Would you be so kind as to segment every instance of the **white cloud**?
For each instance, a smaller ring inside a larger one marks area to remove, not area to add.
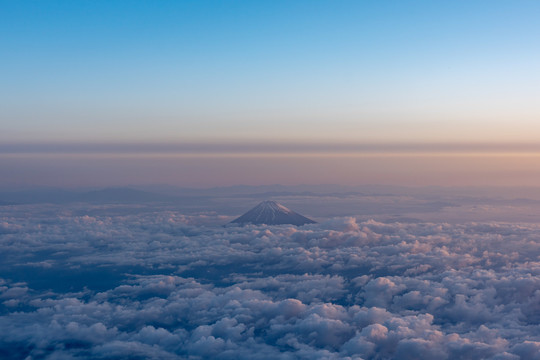
[[[456,358],[537,359],[540,351],[540,226],[533,224],[481,223],[456,224],[436,223],[386,223],[339,218],[304,227],[231,227],[209,226],[188,217],[166,211],[103,216],[83,215],[79,209],[27,206],[0,213],[0,244],[3,270],[0,282],[0,353],[8,357],[172,358],[198,357],[230,359],[265,358],[336,358],[375,359],[398,358],[452,359]]]

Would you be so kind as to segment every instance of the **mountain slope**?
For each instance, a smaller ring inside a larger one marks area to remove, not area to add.
[[[289,224],[299,226],[316,222],[297,213],[274,201],[263,201],[255,207],[230,223],[243,224],[259,224],[274,225]]]

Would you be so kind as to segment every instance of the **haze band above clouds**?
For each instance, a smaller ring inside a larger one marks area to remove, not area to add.
[[[5,142],[0,145],[0,156],[11,154],[167,154],[232,154],[236,155],[249,154],[313,154],[317,155],[328,154],[391,154],[395,155],[404,154],[473,154],[540,154],[540,145],[536,143],[397,143],[362,143],[304,142],[266,142],[232,141],[230,142],[191,142],[173,143],[169,142],[155,143],[131,143],[91,142],[25,143],[13,143]]]

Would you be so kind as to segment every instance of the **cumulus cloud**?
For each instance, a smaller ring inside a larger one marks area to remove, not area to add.
[[[182,216],[169,209],[102,216],[85,214],[81,207],[34,206],[15,206],[0,211],[1,274],[0,285],[0,355],[9,358],[122,358],[179,359],[187,357],[229,359],[348,359],[539,359],[540,347],[540,226],[535,224],[483,223],[385,223],[341,217],[305,227],[282,226],[222,227],[219,215]]]

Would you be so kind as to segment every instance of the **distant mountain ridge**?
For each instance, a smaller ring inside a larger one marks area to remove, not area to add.
[[[299,214],[274,201],[268,200],[262,202],[241,216],[231,222],[237,224],[254,224],[258,225],[262,224],[271,225],[280,225],[287,224],[299,226],[316,223],[316,222],[304,216]]]
[[[9,204],[24,204],[47,203],[57,204],[78,202],[99,203],[133,203],[156,202],[170,202],[174,197],[169,195],[153,193],[130,188],[105,188],[105,189],[86,191],[82,192],[59,189],[40,189],[23,191],[7,192],[0,192],[0,206],[4,203]]]

